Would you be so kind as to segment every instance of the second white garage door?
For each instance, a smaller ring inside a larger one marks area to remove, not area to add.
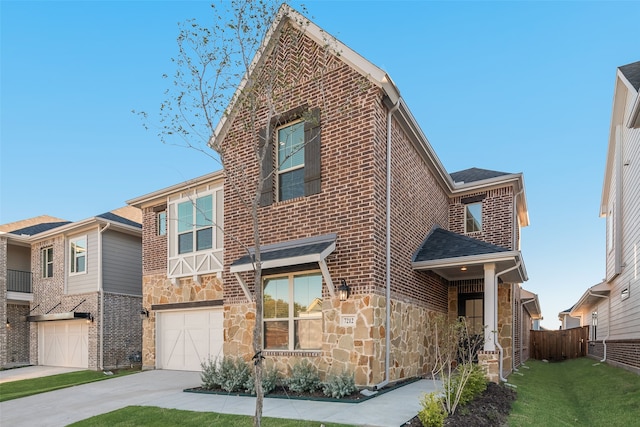
[[[221,307],[212,309],[184,310],[175,311],[157,312],[157,368],[175,370],[201,371],[201,362],[213,357],[222,356],[223,336],[223,311]]]
[[[88,326],[85,320],[72,320],[70,321],[56,321],[42,322],[38,324],[38,344],[39,364],[43,365],[82,368],[88,368]]]

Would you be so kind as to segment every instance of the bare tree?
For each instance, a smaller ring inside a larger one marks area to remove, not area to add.
[[[256,317],[252,340],[256,401],[254,425],[261,425],[263,401],[262,377],[263,321],[263,300],[261,248],[262,244],[259,209],[269,191],[266,187],[270,183],[277,168],[265,166],[273,161],[274,139],[272,135],[282,113],[307,103],[295,90],[302,80],[313,85],[318,93],[323,94],[325,77],[340,55],[336,41],[328,36],[316,49],[313,67],[304,66],[303,50],[305,29],[309,22],[302,15],[275,1],[233,0],[212,5],[211,25],[202,25],[193,20],[181,24],[178,40],[178,55],[172,60],[176,67],[174,78],[164,76],[171,81],[160,109],[159,137],[163,143],[180,145],[200,151],[220,163],[225,175],[225,192],[231,191],[251,218],[252,238],[250,243],[233,235],[235,231],[221,230],[253,258],[252,286]],[[323,124],[349,114],[352,100],[358,92],[371,87],[367,77],[363,76],[357,83],[359,89],[345,96],[343,106],[323,112]],[[237,161],[236,151],[247,147],[253,151],[250,164]],[[319,120],[313,109],[303,108],[298,114],[306,123]],[[142,112],[145,127],[149,128],[148,114]],[[303,148],[299,145],[290,155]]]

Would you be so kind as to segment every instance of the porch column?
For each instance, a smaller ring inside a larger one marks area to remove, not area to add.
[[[484,351],[495,351],[494,332],[497,328],[495,314],[497,306],[496,296],[495,263],[484,264],[484,324],[485,328],[484,335]]]

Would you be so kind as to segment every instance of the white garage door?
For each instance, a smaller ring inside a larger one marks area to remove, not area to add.
[[[85,320],[73,320],[71,321],[58,321],[42,322],[38,324],[39,348],[39,364],[43,365],[82,368],[88,368],[88,325]]]
[[[215,357],[222,356],[223,336],[223,308],[158,312],[157,335],[157,368],[162,369],[197,371],[201,370],[201,362]]]

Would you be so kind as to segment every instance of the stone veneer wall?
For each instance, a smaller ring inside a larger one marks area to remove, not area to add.
[[[512,284],[504,284],[500,283],[498,287],[498,337],[500,345],[503,347],[503,356],[502,373],[505,378],[512,372],[513,365],[513,309],[512,288]]]
[[[143,299],[142,304],[149,312],[149,318],[142,321],[142,361],[144,369],[154,369],[156,364],[155,334],[156,330],[156,312],[151,309],[153,305],[219,300],[223,299],[223,289],[221,280],[215,275],[202,275],[200,284],[194,283],[191,277],[178,280],[177,285],[173,285],[163,272],[157,274],[144,274],[143,279]],[[138,306],[138,314],[140,309]]]
[[[354,373],[356,383],[360,386],[371,386],[384,381],[385,351],[385,297],[380,295],[355,296],[344,302],[340,302],[337,298],[326,298],[323,302],[323,347],[316,351],[264,351],[267,366],[275,366],[282,376],[290,375],[293,366],[302,359],[306,359],[318,368],[321,378],[346,371]],[[391,381],[429,373],[433,364],[434,349],[425,333],[429,321],[435,316],[435,312],[414,304],[392,300],[390,376]],[[255,303],[238,303],[225,306],[225,332],[224,355],[242,357],[248,361],[252,355],[252,334],[255,323]],[[355,326],[340,326],[340,314],[357,316]]]

